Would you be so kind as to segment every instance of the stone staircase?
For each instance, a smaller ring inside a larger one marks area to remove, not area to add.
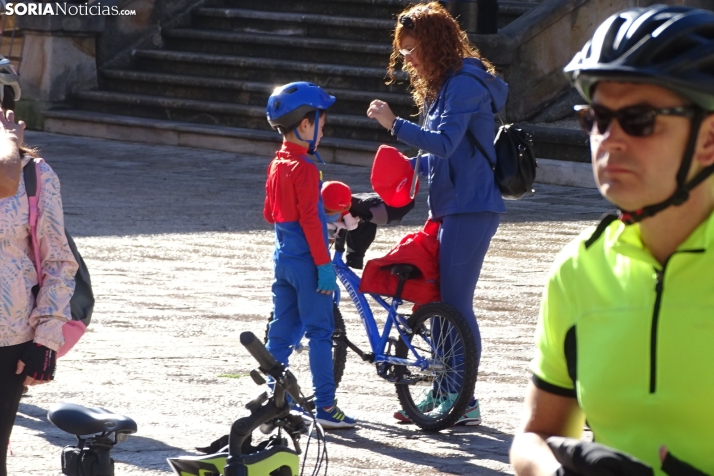
[[[320,151],[326,161],[369,165],[379,143],[397,144],[387,131],[365,115],[369,102],[376,98],[389,102],[396,114],[405,117],[415,116],[416,111],[407,92],[406,76],[400,73],[398,84],[385,85],[385,72],[391,50],[390,39],[395,17],[412,0],[260,0],[210,0],[191,12],[190,19],[181,26],[162,30],[159,48],[135,50],[129,67],[105,67],[99,71],[99,90],[75,93],[72,109],[45,112],[45,131],[179,145],[188,145],[251,154],[270,155],[275,149],[280,136],[271,130],[265,118],[265,106],[268,97],[276,85],[299,80],[312,81],[326,88],[338,100],[330,110]],[[505,25],[538,4],[534,1],[502,1],[499,23]]]

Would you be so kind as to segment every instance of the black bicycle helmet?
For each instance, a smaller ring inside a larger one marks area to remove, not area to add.
[[[692,122],[692,130],[677,176],[677,190],[669,199],[636,211],[621,212],[621,218],[627,223],[635,223],[672,205],[679,205],[688,199],[689,191],[714,172],[714,166],[707,167],[690,181],[686,183],[700,126],[705,117],[714,111],[714,12],[680,6],[655,5],[647,8],[631,8],[613,15],[598,27],[593,37],[565,68],[564,72],[586,101],[591,102],[593,89],[597,82],[605,80],[654,84],[674,91],[691,101],[697,110]]]

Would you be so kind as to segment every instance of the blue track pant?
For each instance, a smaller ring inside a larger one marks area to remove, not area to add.
[[[317,407],[325,407],[333,405],[335,397],[335,388],[332,358],[332,336],[334,328],[333,305],[333,296],[317,293],[317,269],[312,261],[284,255],[275,260],[275,280],[272,286],[274,309],[274,318],[269,327],[267,348],[280,363],[287,364],[293,345],[298,342],[304,332],[309,341],[309,361]]]
[[[500,220],[500,214],[491,212],[480,212],[450,215],[444,216],[439,233],[440,248],[439,253],[440,277],[440,288],[443,301],[457,308],[470,324],[477,344],[477,352],[479,363],[481,356],[481,338],[476,316],[473,309],[473,302],[475,290],[485,256],[488,250],[492,238],[496,233]]]

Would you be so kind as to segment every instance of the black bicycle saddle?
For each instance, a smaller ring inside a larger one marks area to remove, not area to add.
[[[421,277],[421,272],[416,266],[409,264],[392,264],[384,267],[390,269],[392,275],[396,275],[406,280],[415,279]]]
[[[107,432],[114,432],[122,434],[134,434],[137,430],[137,423],[132,419],[125,416],[113,413],[105,409],[97,407],[89,408],[70,403],[60,403],[52,407],[48,413],[48,419],[61,430],[74,435],[88,435]]]

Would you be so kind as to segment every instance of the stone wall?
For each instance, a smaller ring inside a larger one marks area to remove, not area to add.
[[[505,114],[509,121],[523,121],[532,117],[570,88],[561,71],[592,35],[597,26],[614,13],[625,8],[660,3],[691,6],[713,9],[713,0],[546,0],[540,5],[500,30],[498,35],[472,35],[472,39],[487,57],[492,52],[505,60],[496,65],[510,85],[510,92]],[[508,54],[502,54],[505,48],[512,49]]]
[[[44,125],[43,112],[49,109],[59,109],[68,106],[67,101],[73,92],[97,89],[98,85],[97,69],[103,67],[125,65],[131,61],[131,52],[135,49],[151,45],[160,46],[161,28],[168,26],[175,26],[188,19],[188,13],[195,7],[202,4],[206,0],[103,0],[102,6],[117,6],[122,10],[135,10],[136,16],[17,16],[17,26],[23,31],[24,39],[20,77],[22,96],[16,107],[18,116],[25,121],[30,129],[42,130]]]
[[[122,8],[136,11],[136,16],[120,16],[108,18],[106,28],[97,39],[97,63],[102,66],[125,67],[131,62],[131,51],[141,48],[152,47],[160,47],[162,39],[160,32],[162,28],[179,26],[189,21],[189,14],[192,9],[203,4],[207,0],[123,0]]]

